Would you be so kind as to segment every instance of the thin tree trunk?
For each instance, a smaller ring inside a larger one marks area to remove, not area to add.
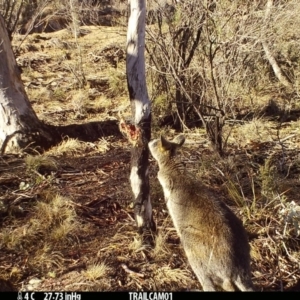
[[[155,230],[156,229],[152,214],[152,207],[150,198],[149,175],[148,177],[149,161],[148,163],[149,154],[148,143],[151,137],[151,107],[146,85],[145,66],[145,60],[144,56],[145,46],[145,27],[146,5],[145,0],[130,0],[130,16],[128,25],[127,40],[127,52],[126,67],[128,88],[131,104],[132,112],[134,120],[134,126],[131,126],[129,136],[132,143],[132,152],[130,180],[134,198],[135,217],[139,231],[142,233]]]
[[[71,14],[72,22],[72,29],[75,41],[77,42],[78,36],[79,38],[80,22],[78,12],[79,9],[78,0],[71,0],[69,1],[70,5]]]
[[[282,71],[275,58],[266,40],[263,40],[262,43],[263,49],[265,53],[266,57],[270,64],[276,77],[283,85],[287,87],[292,88],[292,85]],[[265,15],[265,27],[267,28],[271,13],[272,5],[273,7],[273,0],[267,0]]]
[[[31,144],[44,144],[43,146],[51,142],[51,138],[43,128],[43,124],[39,120],[33,110],[29,101],[23,85],[18,67],[13,53],[3,17],[0,14],[0,153],[18,151],[26,147]]]

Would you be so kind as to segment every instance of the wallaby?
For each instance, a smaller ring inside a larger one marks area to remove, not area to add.
[[[176,149],[182,146],[185,140],[184,135],[179,135],[171,142],[162,137],[149,142],[149,148],[152,155],[158,163],[159,167],[158,178],[162,186],[166,203],[175,227],[183,245],[186,255],[191,266],[201,284],[204,291],[213,291],[222,289],[226,291],[233,291],[237,290],[246,291],[253,291],[253,285],[251,280],[250,261],[250,249],[246,232],[241,222],[235,215],[219,198],[217,193],[211,188],[202,183],[187,171],[182,164],[175,159],[176,153]]]

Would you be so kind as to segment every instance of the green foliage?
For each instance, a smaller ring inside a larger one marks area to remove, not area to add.
[[[118,97],[124,95],[128,93],[127,89],[127,85],[126,74],[122,72],[118,71],[115,70],[117,69],[112,69],[110,70],[109,81],[109,88],[108,93],[110,97]]]
[[[272,165],[272,159],[267,159],[264,165],[262,165],[259,169],[259,177],[261,181],[261,192],[265,197],[269,197],[272,198],[277,191],[277,170],[273,163]]]
[[[67,95],[66,91],[60,88],[57,88],[54,90],[52,95],[55,100],[59,101],[63,101],[65,100]]]
[[[153,101],[153,107],[154,115],[158,116],[162,114],[164,115],[168,113],[170,106],[170,102],[169,102],[166,94],[160,93]]]

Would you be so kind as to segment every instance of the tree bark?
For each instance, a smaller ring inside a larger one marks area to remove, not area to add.
[[[71,11],[72,25],[72,29],[75,41],[77,42],[78,36],[79,38],[80,25],[79,14],[78,16],[79,5],[78,0],[69,0],[70,9]]]
[[[266,40],[263,40],[262,43],[263,49],[265,53],[266,57],[270,64],[277,79],[285,86],[292,89],[292,85],[282,71],[275,58]],[[268,27],[268,23],[270,18],[272,6],[273,6],[273,0],[267,0],[265,15],[265,27]]]
[[[151,106],[146,86],[145,65],[145,59],[144,55],[145,47],[145,27],[146,5],[145,0],[130,0],[130,15],[128,24],[127,41],[127,51],[126,66],[128,90],[131,103],[132,113],[134,121],[132,126],[127,127],[127,134],[132,144],[132,152],[130,180],[134,198],[134,203],[135,219],[140,233],[157,230],[152,215],[152,207],[150,198],[149,175],[148,177],[149,161],[148,163],[149,154],[148,143],[151,137]]]
[[[16,61],[13,53],[3,17],[0,14],[0,154],[7,152],[14,152],[24,148],[31,144],[36,144],[46,146],[52,142],[50,136],[45,129],[44,125],[40,122],[32,108],[24,88]]]

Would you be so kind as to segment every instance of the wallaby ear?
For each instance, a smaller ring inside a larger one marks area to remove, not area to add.
[[[162,147],[166,150],[170,150],[172,148],[172,144],[166,139],[161,135],[160,138]]]
[[[185,139],[184,135],[179,135],[175,137],[172,142],[177,144],[178,146],[179,147],[180,147],[184,144],[185,140]]]

